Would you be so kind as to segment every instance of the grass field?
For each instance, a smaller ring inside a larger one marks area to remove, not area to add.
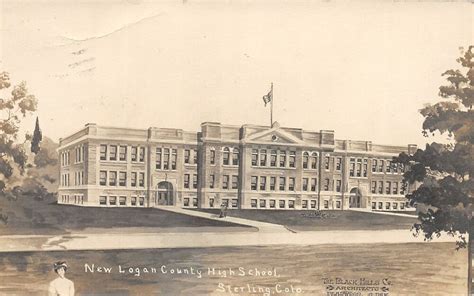
[[[167,228],[177,228],[216,227],[237,227],[240,229],[249,228],[223,221],[217,221],[184,215],[161,210],[149,208],[107,208],[81,207],[65,205],[59,205],[54,202],[48,201],[40,201],[32,199],[23,198],[13,201],[0,200],[0,207],[3,213],[8,213],[8,225],[0,224],[0,235],[7,234],[56,234],[65,233],[69,231],[80,231],[93,228],[99,228],[116,232],[117,229],[130,228],[154,228],[155,230]]]
[[[398,229],[411,229],[412,225],[417,221],[416,217],[413,218],[378,214],[368,212],[346,211],[321,211],[327,218],[319,218],[314,216],[314,211],[300,210],[228,210],[227,215],[230,216],[284,225],[297,231],[351,230],[375,230]],[[215,210],[199,209],[202,211],[218,214],[220,210]]]
[[[390,296],[399,295],[464,295],[466,287],[466,250],[456,251],[453,243],[413,243],[409,244],[342,245],[248,247],[191,249],[134,250],[114,251],[79,251],[57,252],[13,253],[0,254],[0,295],[45,295],[48,283],[56,277],[51,268],[55,260],[66,260],[70,267],[66,275],[75,283],[77,295],[266,295],[262,293],[234,292],[222,291],[218,285],[230,285],[234,288],[249,285],[254,288],[271,289],[270,295],[325,295],[328,287],[324,280],[357,280],[364,278],[368,281],[386,281]],[[209,274],[208,268],[237,271],[240,266],[246,271],[246,276]],[[256,269],[263,270],[271,270],[276,269],[277,277],[249,276],[247,271]],[[202,271],[202,277],[190,274],[170,274],[171,269],[191,268]],[[112,268],[110,273],[85,272],[85,264]],[[282,288],[292,286],[296,289],[301,289],[302,293],[275,293],[277,283]],[[156,273],[143,273],[143,268],[158,268]],[[127,273],[120,273],[118,269],[119,264]],[[160,269],[164,265],[168,274],[163,274]],[[136,276],[135,268],[140,268],[140,275]],[[128,273],[129,266],[135,269],[132,273]]]

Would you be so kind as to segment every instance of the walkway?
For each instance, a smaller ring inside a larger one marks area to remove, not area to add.
[[[171,206],[157,206],[158,209],[191,216],[220,221],[228,222],[248,226],[258,228],[259,232],[268,233],[273,233],[277,232],[281,233],[285,233],[294,232],[282,225],[263,222],[228,216],[224,218],[219,218],[219,216],[215,214],[201,211],[185,209],[177,207]]]
[[[348,210],[361,212],[365,212],[369,213],[385,215],[396,216],[413,218],[417,218],[418,217],[417,215],[413,215],[400,213],[396,213],[380,211],[375,211],[359,208],[349,208]]]

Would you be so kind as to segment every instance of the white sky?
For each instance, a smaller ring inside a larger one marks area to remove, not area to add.
[[[422,144],[427,140],[421,136],[422,116],[417,112],[425,103],[437,101],[438,87],[445,82],[440,75],[444,70],[455,67],[460,47],[473,44],[473,6],[467,2],[430,3],[426,2],[391,2],[241,1],[172,2],[131,0],[126,1],[6,1],[0,7],[0,70],[9,72],[14,83],[25,79],[30,89],[39,99],[39,117],[44,134],[56,140],[79,129],[88,122],[106,125],[146,128],[151,126],[180,128],[196,132],[203,121],[216,121],[231,124],[269,124],[269,107],[264,107],[262,97],[274,82],[274,119],[284,126],[313,130],[328,129],[335,130],[337,139],[369,140],[383,144]],[[83,49],[83,54],[72,54]]]

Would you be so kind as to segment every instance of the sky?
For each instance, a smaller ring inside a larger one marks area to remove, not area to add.
[[[86,123],[133,128],[164,127],[198,131],[202,122],[209,121],[235,125],[249,124],[270,125],[270,108],[264,106],[262,98],[274,83],[274,119],[282,126],[314,130],[334,130],[337,139],[369,140],[375,143],[400,145],[413,144],[421,145],[432,140],[424,138],[421,133],[423,117],[418,112],[425,104],[438,102],[438,87],[445,83],[440,73],[455,67],[460,47],[473,44],[473,5],[467,2],[317,1],[91,1],[18,1],[5,0],[0,3],[0,71],[9,71],[12,82],[26,81],[29,89],[39,100],[38,114],[43,134],[57,140],[82,128]],[[25,129],[34,129],[34,117],[25,120]]]

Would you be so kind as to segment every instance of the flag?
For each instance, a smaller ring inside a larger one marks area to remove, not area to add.
[[[269,94],[264,95],[263,98],[263,100],[266,108],[267,103],[271,102],[273,98],[273,88],[267,93]]]

